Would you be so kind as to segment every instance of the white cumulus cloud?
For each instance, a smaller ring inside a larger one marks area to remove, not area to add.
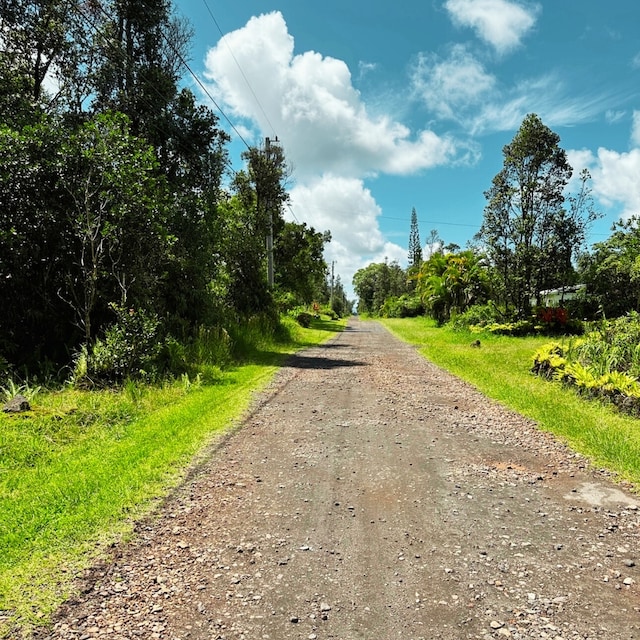
[[[302,220],[319,231],[330,230],[332,234],[332,240],[324,254],[328,262],[335,261],[346,288],[351,291],[351,282],[354,272],[372,262],[382,262],[385,258],[391,261],[406,262],[407,249],[386,241],[378,226],[378,218],[382,213],[374,198],[361,179],[325,174],[309,182],[294,186],[291,191],[291,208],[297,219]]]
[[[613,209],[618,211],[622,219],[626,219],[633,215],[640,215],[640,183],[637,178],[640,173],[640,148],[634,148],[627,152],[620,152],[600,147],[595,154],[587,149],[567,151],[568,159],[574,170],[574,174],[578,174],[582,168],[587,168],[592,176],[593,194],[602,206]]]
[[[385,241],[378,224],[379,208],[363,181],[382,174],[409,175],[432,167],[467,161],[472,156],[468,145],[461,145],[451,137],[441,136],[429,129],[414,131],[376,105],[374,117],[353,84],[350,70],[344,61],[314,51],[294,52],[294,40],[280,11],[249,19],[245,26],[224,36],[207,54],[205,75],[210,83],[209,91],[232,117],[256,128],[260,135],[277,136],[293,169],[291,195],[293,210],[297,219],[323,231],[330,230],[333,238],[326,253],[327,260],[336,260],[345,285],[350,286],[352,273],[374,260],[406,260],[406,249]],[[371,65],[361,66],[360,73],[372,69]]]
[[[496,78],[486,71],[481,62],[471,55],[463,45],[454,45],[446,59],[433,54],[419,54],[413,73],[413,90],[439,118],[458,120],[461,112],[465,112],[483,102],[487,95],[496,87]]]
[[[296,177],[301,180],[327,171],[357,177],[382,172],[400,174],[414,173],[426,168],[449,163],[455,158],[457,148],[453,140],[441,137],[428,130],[415,133],[388,115],[372,116],[352,83],[351,73],[345,62],[313,51],[294,54],[294,41],[280,12],[273,12],[249,19],[245,27],[228,34],[206,55],[206,76],[212,83],[211,90],[235,116],[253,121],[262,132],[274,131],[279,137],[296,171]]]
[[[505,53],[519,46],[523,38],[534,26],[541,7],[537,4],[525,4],[508,0],[447,0],[444,5],[456,25],[473,28],[479,37],[491,45],[499,53]]]

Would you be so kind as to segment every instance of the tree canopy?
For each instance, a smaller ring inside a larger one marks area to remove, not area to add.
[[[187,342],[203,325],[232,326],[257,314],[272,314],[275,309],[274,290],[268,280],[266,237],[273,236],[276,288],[307,304],[326,289],[323,249],[331,234],[283,220],[288,172],[284,151],[279,145],[247,148],[240,171],[231,170],[227,147],[230,137],[220,128],[218,117],[179,82],[188,54],[191,30],[173,11],[170,0],[107,0],[89,3],[78,0],[13,0],[0,2],[0,200],[0,295],[6,312],[0,315],[0,357],[17,367],[47,366],[57,372],[82,346],[87,352],[116,325],[132,327],[132,319],[149,320],[154,340],[171,335]]]
[[[486,246],[489,258],[495,270],[498,285],[497,292],[503,304],[513,307],[519,315],[527,314],[531,308],[531,300],[539,299],[542,290],[567,284],[572,276],[572,258],[578,250],[584,237],[585,220],[579,205],[568,211],[565,206],[565,189],[573,173],[565,152],[559,145],[560,137],[545,125],[536,114],[528,114],[510,144],[503,147],[504,167],[493,179],[491,188],[484,194],[487,200],[483,223],[477,238]]]

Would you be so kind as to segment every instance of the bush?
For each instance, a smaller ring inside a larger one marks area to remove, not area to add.
[[[455,315],[451,322],[452,327],[457,330],[463,330],[468,329],[473,326],[479,327],[499,322],[505,320],[505,314],[501,311],[493,304],[473,305],[463,312]]]
[[[557,380],[574,387],[581,393],[589,397],[603,399],[617,406],[621,411],[634,415],[640,415],[640,385],[637,377],[640,364],[640,316],[631,315],[613,321],[599,323],[596,329],[564,346],[557,343],[544,344],[534,355],[532,372],[545,378]]]
[[[121,382],[130,377],[138,377],[146,375],[148,371],[155,368],[154,362],[161,350],[162,344],[158,336],[160,323],[156,315],[147,313],[143,310],[128,309],[112,304],[117,320],[107,328],[103,338],[97,338],[89,348],[83,347],[76,356],[73,377],[73,383],[88,384]]]
[[[341,316],[339,312],[334,308],[327,304],[328,305],[318,306],[319,307],[314,306],[314,312],[318,318],[318,315],[323,315],[327,316],[330,320],[338,320]],[[334,302],[334,306],[340,306],[335,301]]]
[[[540,347],[533,356],[533,365],[531,371],[537,375],[550,379],[557,378],[559,371],[563,371],[567,363],[564,354],[564,349],[559,343],[548,343]]]
[[[307,312],[302,312],[297,314],[296,319],[299,325],[305,328],[309,328],[313,319],[313,315]]]
[[[423,315],[426,312],[423,304],[418,295],[412,295],[404,294],[399,297],[391,297],[387,298],[381,308],[380,313],[381,317],[396,318],[415,317]]]
[[[537,328],[532,321],[526,320],[519,320],[519,321],[504,323],[493,323],[485,325],[479,325],[471,326],[470,330],[477,333],[487,332],[496,335],[501,335],[519,337],[533,334],[537,332]]]
[[[296,297],[293,293],[289,292],[276,292],[274,295],[274,301],[279,312],[282,313],[286,313],[295,308],[299,303]]]

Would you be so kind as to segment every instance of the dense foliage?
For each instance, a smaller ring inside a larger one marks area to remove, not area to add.
[[[174,14],[169,0],[106,0],[88,3],[77,0],[10,0],[0,4],[0,202],[0,297],[4,310],[0,317],[0,361],[24,372],[56,374],[81,353],[96,375],[109,379],[162,369],[162,344],[190,344],[205,327],[234,328],[255,316],[274,317],[275,297],[288,296],[292,304],[308,305],[317,299],[328,303],[327,269],[322,252],[331,235],[283,219],[287,163],[280,145],[246,149],[244,169],[230,176],[226,133],[220,129],[217,116],[179,85],[191,35],[189,26]],[[137,334],[139,342],[124,364],[114,347],[129,335],[132,318],[148,321],[153,328]],[[273,233],[275,273],[269,274],[266,238]]]
[[[415,207],[411,212],[408,265],[405,271],[396,263],[371,264],[355,273],[353,282],[360,312],[387,317],[404,317],[425,314],[441,324],[452,322],[457,329],[480,328],[486,332],[513,335],[533,333],[556,334],[580,334],[583,330],[583,321],[621,316],[640,309],[640,216],[614,223],[611,237],[587,250],[585,246],[587,231],[600,214],[594,210],[587,170],[580,173],[577,192],[567,192],[572,170],[559,143],[559,136],[544,125],[538,116],[531,114],[526,117],[511,143],[503,147],[504,165],[485,194],[488,201],[481,230],[465,251],[455,244],[445,244],[435,229],[430,232],[421,250]]]
[[[610,401],[626,412],[636,414],[640,413],[640,384],[638,380],[640,376],[640,317],[637,311],[616,319],[595,323],[583,337],[576,338],[566,343],[551,343],[543,346],[534,354],[533,372],[546,378],[558,380],[575,387],[582,393],[589,396],[606,399]]]
[[[597,314],[601,317],[618,317],[630,311],[640,309],[640,218],[636,216],[614,224],[611,236],[603,242],[596,243],[590,252],[581,255],[578,262],[582,280],[587,286],[589,293],[587,313]]]
[[[540,304],[542,291],[575,283],[574,258],[584,243],[585,230],[594,217],[587,187],[588,173],[582,172],[580,193],[567,199],[565,189],[573,173],[565,152],[559,145],[560,137],[544,125],[536,114],[528,114],[512,141],[503,148],[504,163],[502,170],[494,177],[491,188],[484,194],[488,202],[484,212],[484,219],[478,238],[487,249],[489,259],[494,270],[494,295],[503,306],[511,307],[520,318],[530,314],[533,304]]]

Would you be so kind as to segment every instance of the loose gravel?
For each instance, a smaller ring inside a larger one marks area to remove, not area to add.
[[[473,388],[421,358],[413,347],[399,342],[377,323],[352,320],[346,330],[328,343],[293,357],[239,427],[216,443],[154,517],[139,523],[134,541],[114,548],[110,556],[78,579],[77,595],[62,606],[50,626],[35,637],[65,640],[154,638],[172,640],[337,639],[341,640],[530,639],[640,639],[639,554],[640,501],[634,493],[522,417],[486,399]]]

